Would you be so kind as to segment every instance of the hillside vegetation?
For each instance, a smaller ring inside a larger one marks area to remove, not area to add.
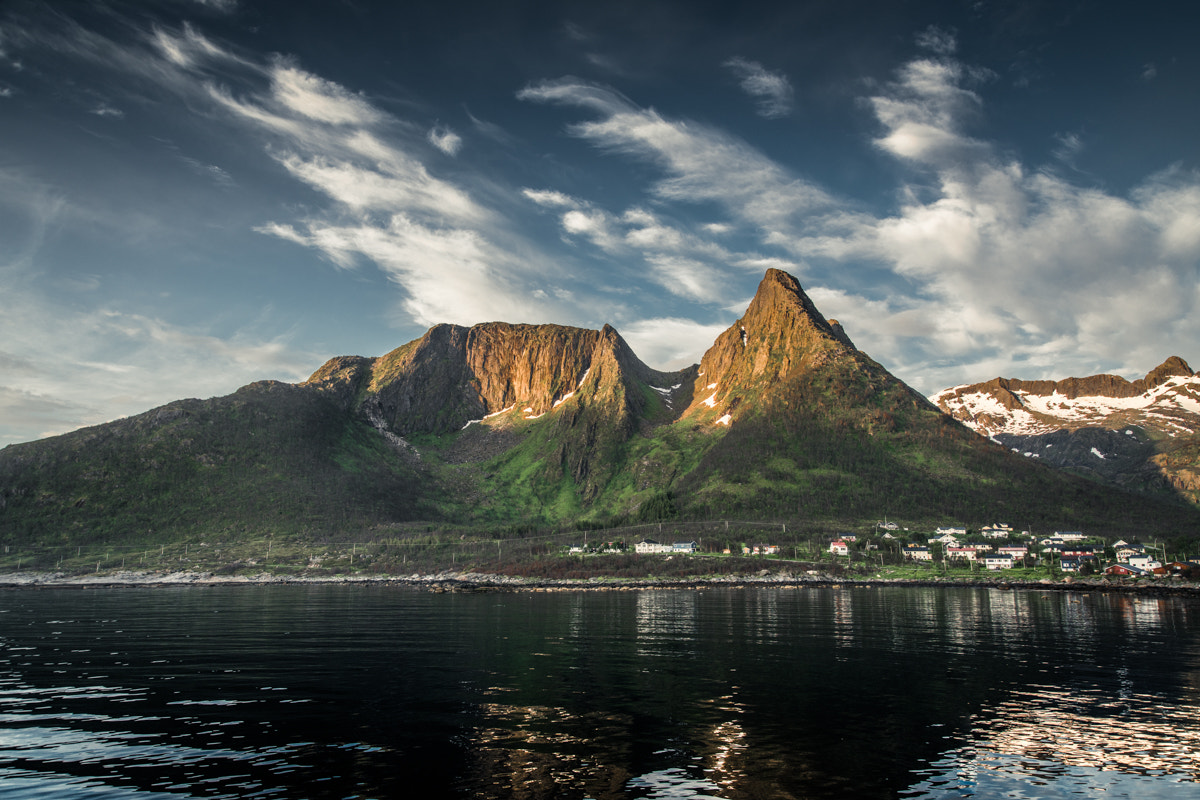
[[[745,315],[720,336],[698,366],[668,374],[644,366],[615,331],[490,323],[472,328],[442,326],[380,358],[338,357],[300,385],[258,382],[220,399],[178,401],[135,417],[0,450],[0,539],[9,556],[49,548],[128,548],[194,543],[285,542],[311,555],[322,542],[391,543],[404,565],[417,542],[431,554],[445,542],[496,542],[649,522],[675,524],[729,519],[777,523],[797,543],[822,533],[866,528],[885,516],[915,530],[950,524],[977,525],[1000,520],[1034,530],[1075,529],[1128,538],[1193,536],[1200,512],[1182,501],[1131,494],[1053,470],[988,441],[947,416],[856,348],[838,325],[822,318],[791,275],[771,270]]]

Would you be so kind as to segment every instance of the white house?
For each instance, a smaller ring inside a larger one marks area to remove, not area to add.
[[[1153,555],[1143,553],[1129,557],[1126,563],[1132,566],[1147,570],[1151,570],[1162,567],[1161,562],[1157,561]]]
[[[635,552],[639,554],[649,554],[670,553],[673,549],[671,545],[666,545],[650,539],[643,539],[635,544]]]
[[[829,547],[829,552],[830,552],[836,555],[849,555],[849,545],[842,539],[832,541]]]
[[[970,561],[974,561],[978,558],[976,550],[970,547],[963,547],[947,546],[946,553],[947,558],[961,558]]]
[[[983,557],[983,561],[985,568],[989,570],[1008,569],[1012,568],[1013,562],[1011,556],[990,554]]]
[[[1143,545],[1139,544],[1129,544],[1123,543],[1119,545],[1114,545],[1114,549],[1118,562],[1129,563],[1131,558],[1135,556],[1144,555],[1145,549]]]
[[[698,548],[698,543],[694,541],[690,541],[686,542],[676,542],[669,548],[671,552],[682,553],[690,553],[695,552]]]
[[[906,558],[916,561],[932,561],[932,553],[928,547],[912,546],[907,546],[903,551]]]

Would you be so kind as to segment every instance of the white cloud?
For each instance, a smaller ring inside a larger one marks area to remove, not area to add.
[[[521,191],[524,196],[538,205],[547,208],[578,208],[582,204],[578,200],[561,192],[553,190],[537,190],[526,188]]]
[[[315,121],[341,126],[349,125],[369,126],[381,122],[382,116],[364,97],[347,91],[344,87],[302,70],[286,61],[279,61],[271,73],[273,99],[286,109]]]
[[[957,50],[957,38],[954,32],[943,29],[935,25],[931,25],[916,35],[915,40],[919,46],[941,56],[949,56]]]
[[[833,207],[833,200],[821,188],[792,174],[743,141],[708,125],[666,119],[652,109],[641,109],[610,88],[569,78],[528,86],[518,94],[519,99],[581,107],[600,113],[602,119],[571,125],[569,132],[608,150],[647,159],[659,165],[669,175],[651,188],[660,199],[693,203],[714,201],[755,227],[767,230],[792,224],[799,215]]]
[[[6,368],[0,377],[0,445],[45,436],[138,413],[182,397],[224,395],[247,383],[266,378],[294,381],[303,379],[319,365],[321,356],[292,350],[285,335],[263,338],[250,331],[220,337],[199,329],[187,329],[155,318],[108,308],[81,310],[58,302],[25,287],[6,293],[6,308],[0,316],[0,341],[21,355],[21,369]],[[56,322],[49,328],[42,323],[48,318]]]
[[[454,156],[458,153],[462,146],[463,142],[462,138],[457,134],[448,128],[441,126],[436,126],[431,128],[427,136],[429,142],[438,149],[447,155]]]
[[[699,362],[703,354],[729,324],[706,324],[689,319],[673,317],[663,317],[640,320],[621,326],[620,333],[640,359],[655,369],[670,370],[680,369]]]
[[[506,248],[499,247],[478,233],[470,230],[426,227],[401,214],[395,214],[386,224],[310,222],[306,233],[289,226],[275,225],[262,231],[317,249],[340,266],[351,267],[360,256],[372,260],[405,292],[402,307],[414,322],[427,326],[448,322],[466,325],[497,319],[509,321],[545,321],[547,304],[530,299],[535,295],[527,289],[530,275]]]
[[[889,93],[871,99],[884,131],[877,143],[886,151],[935,172],[937,194],[914,188],[897,215],[880,219],[855,237],[846,253],[878,259],[920,287],[926,312],[939,320],[934,330],[910,342],[906,360],[923,370],[949,355],[961,362],[971,381],[995,377],[979,371],[1007,361],[1006,374],[1039,369],[1075,374],[1100,360],[1138,375],[1186,343],[1200,344],[1200,312],[1194,291],[1200,252],[1200,175],[1175,170],[1150,178],[1126,197],[1074,184],[1059,176],[1030,169],[963,133],[964,123],[977,113],[981,97],[959,85],[973,79],[968,70],[953,62],[919,61],[904,67]],[[1067,156],[1082,147],[1077,137],[1059,137]]]
[[[904,159],[935,166],[960,166],[987,157],[988,146],[965,135],[960,128],[978,112],[982,102],[980,95],[960,85],[969,73],[956,61],[920,59],[908,64],[899,71],[899,79],[891,88],[890,93],[871,98],[870,102],[877,117],[887,130],[887,134],[876,142],[882,149]]]
[[[732,70],[740,80],[741,88],[750,95],[758,99],[758,114],[766,118],[777,118],[790,115],[793,109],[794,95],[793,88],[785,75],[769,71],[760,63],[735,56],[723,64]]]

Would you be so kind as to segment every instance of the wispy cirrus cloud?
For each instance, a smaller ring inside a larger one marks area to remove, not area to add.
[[[769,119],[784,117],[792,114],[794,103],[794,91],[786,76],[781,73],[769,71],[760,63],[735,56],[723,63],[739,78],[741,88],[748,94],[758,100],[758,114]]]
[[[668,119],[652,109],[639,108],[628,98],[608,87],[569,77],[531,85],[518,92],[520,100],[574,106],[596,112],[600,119],[572,124],[567,131],[611,152],[637,157],[658,165],[667,176],[650,187],[651,193],[660,199],[688,203],[715,202],[746,223],[765,230],[790,226],[797,216],[836,208],[838,204],[822,187],[793,174],[742,140],[711,126],[684,120]]]
[[[245,82],[238,93],[228,86],[204,82],[210,100],[262,137],[267,152],[288,174],[324,195],[332,205],[313,214],[259,225],[255,230],[313,249],[341,268],[354,269],[364,263],[375,264],[397,288],[398,308],[409,322],[428,326],[446,321],[468,324],[490,319],[542,319],[562,316],[561,293],[541,291],[549,280],[549,264],[531,243],[523,241],[499,210],[478,200],[466,185],[434,175],[418,154],[430,143],[451,156],[461,147],[461,137],[441,125],[425,130],[381,111],[364,96],[302,69],[294,60],[277,58],[257,66],[261,80]],[[160,30],[157,39],[165,53],[186,52],[183,60],[203,82],[206,66],[201,56],[216,61],[229,57],[195,42],[186,32],[173,36]]]

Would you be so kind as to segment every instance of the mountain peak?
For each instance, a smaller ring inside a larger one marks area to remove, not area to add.
[[[766,273],[744,315],[720,335],[702,359],[693,410],[728,424],[738,415],[734,412],[743,401],[759,394],[778,382],[814,371],[839,360],[860,358],[859,352],[836,321],[827,321],[804,291],[796,278],[782,270],[770,269]]]
[[[1178,356],[1171,356],[1156,368],[1152,370],[1142,379],[1134,384],[1141,384],[1141,391],[1157,387],[1173,377],[1190,377],[1194,374],[1187,362]]]
[[[734,371],[744,379],[777,379],[797,369],[818,366],[854,348],[839,324],[836,329],[820,313],[794,277],[780,270],[770,268],[760,283],[757,291],[744,316],[721,334],[702,360],[701,371],[709,376],[708,383],[725,380]]]

